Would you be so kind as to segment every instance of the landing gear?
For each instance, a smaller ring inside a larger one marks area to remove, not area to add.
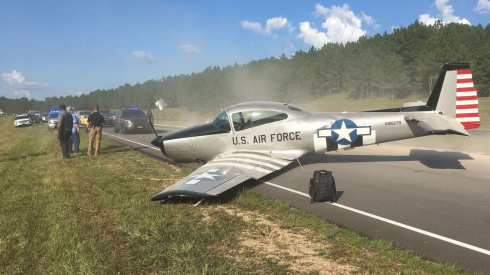
[[[318,202],[336,202],[336,190],[335,181],[331,171],[321,170],[315,170],[313,176],[314,177],[310,179],[309,194],[311,198],[311,203]]]

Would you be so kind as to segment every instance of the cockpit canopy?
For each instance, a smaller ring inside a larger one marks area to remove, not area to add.
[[[310,113],[293,106],[285,104],[272,102],[250,102],[248,103],[244,103],[231,106],[220,112],[213,121],[212,124],[217,128],[225,132],[230,132],[232,128],[236,132],[255,127],[279,121],[302,117],[306,116]]]
[[[232,129],[230,127],[229,118],[227,112],[224,110],[220,112],[213,121],[212,123],[215,127],[224,131],[228,132]]]

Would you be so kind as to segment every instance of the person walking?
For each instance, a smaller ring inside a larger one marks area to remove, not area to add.
[[[59,107],[60,111],[58,117],[58,122],[57,137],[60,141],[60,144],[63,156],[63,159],[70,159],[69,142],[72,133],[73,123],[73,119],[71,114],[68,111],[67,113],[65,104],[60,104]]]
[[[90,129],[89,138],[88,151],[87,153],[90,157],[93,147],[93,142],[96,138],[95,155],[98,155],[100,148],[100,144],[102,133],[102,127],[105,122],[104,118],[99,112],[99,107],[95,106],[93,110],[93,113],[90,114],[87,121],[87,132],[89,128]]]
[[[73,123],[72,134],[69,141],[69,151],[74,154],[80,154],[79,149],[80,140],[79,131],[79,123],[77,117],[73,114],[74,108],[69,106],[68,108],[67,106],[67,111],[72,115],[73,119]],[[73,152],[73,148],[74,146],[74,150]]]

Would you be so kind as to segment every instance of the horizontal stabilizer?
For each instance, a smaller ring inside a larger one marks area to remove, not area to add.
[[[437,134],[441,135],[450,134],[457,134],[461,135],[470,136],[462,124],[455,119],[447,116],[435,114],[426,114],[418,113],[404,117],[407,123],[413,123],[422,129],[429,134]]]

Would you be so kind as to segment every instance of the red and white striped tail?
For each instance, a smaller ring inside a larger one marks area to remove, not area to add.
[[[457,70],[457,86],[456,109],[456,118],[466,129],[470,129],[479,128],[481,124],[478,111],[478,102],[477,93],[473,83],[471,69],[464,70]]]

